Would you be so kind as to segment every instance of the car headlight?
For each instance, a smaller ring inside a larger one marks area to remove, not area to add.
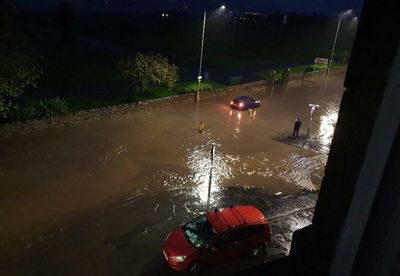
[[[232,101],[229,103],[232,105],[235,103]]]
[[[241,101],[239,104],[239,107],[243,107],[244,105],[243,101],[242,103]]]
[[[181,256],[173,256],[169,257],[171,258],[173,262],[178,263],[184,262],[186,258],[187,257],[183,255]]]

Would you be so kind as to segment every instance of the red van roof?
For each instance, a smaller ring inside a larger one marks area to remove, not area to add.
[[[213,211],[206,214],[207,220],[209,221],[216,232],[222,232],[228,230],[229,228],[233,228],[245,224],[249,224],[262,223],[266,221],[264,216],[258,209],[253,206],[231,206],[231,207]]]

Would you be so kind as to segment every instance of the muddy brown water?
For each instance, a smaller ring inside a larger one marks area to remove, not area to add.
[[[47,129],[0,139],[0,272],[4,275],[44,274],[79,275],[139,274],[146,270],[146,264],[160,258],[158,248],[162,246],[163,237],[177,225],[192,217],[204,208],[207,199],[210,165],[210,144],[216,144],[211,195],[211,207],[235,203],[237,193],[224,192],[232,188],[258,191],[265,196],[290,196],[299,194],[303,190],[314,190],[319,188],[328,154],[343,88],[343,73],[332,76],[326,88],[319,81],[292,81],[287,87],[279,85],[262,93],[242,92],[262,101],[253,119],[247,112],[232,110],[228,105],[231,99],[226,97],[203,101],[198,105],[187,103],[167,105],[157,109],[137,112],[75,125]],[[305,139],[292,140],[288,138],[291,134],[295,117],[299,117],[303,121],[299,136],[306,136],[310,115],[309,103],[319,104],[320,108],[315,111],[311,127],[311,141],[320,145],[314,149],[303,148]],[[198,131],[200,121],[206,122],[203,134]]]

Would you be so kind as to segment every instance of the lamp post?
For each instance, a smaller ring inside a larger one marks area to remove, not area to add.
[[[198,76],[197,78],[198,82],[198,87],[196,95],[196,102],[198,103],[200,100],[200,92],[202,76],[202,68],[203,58],[204,42],[205,34],[206,22],[207,14],[206,10],[204,10],[203,19],[202,36],[201,45],[200,58]],[[226,7],[224,6],[226,5],[222,5],[219,9],[219,10],[224,11]]]
[[[198,78],[198,88],[196,96],[196,102],[199,102],[200,100],[200,91],[202,76],[202,62],[203,58],[204,40],[205,30],[206,22],[206,18],[207,14],[205,9],[204,11],[203,20],[202,34],[201,47],[200,55],[199,70],[197,80]]]
[[[316,104],[309,104],[310,109],[311,107],[310,113],[310,117],[309,124],[306,137],[307,139],[309,136],[312,123],[313,115],[313,114],[316,108],[320,106]]]
[[[206,211],[208,211],[210,202],[210,197],[212,182],[212,175],[213,163],[215,152],[215,150],[216,144],[212,144],[211,147],[210,156],[211,162],[209,178],[208,192],[207,196],[207,200]]]
[[[339,18],[337,26],[334,40],[331,53],[327,70],[327,76],[329,76],[330,70],[332,66],[334,53],[336,45],[337,39],[341,24],[342,19],[348,16],[352,13],[352,10],[350,9],[339,14]]]

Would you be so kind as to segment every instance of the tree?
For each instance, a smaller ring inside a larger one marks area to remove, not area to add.
[[[178,80],[178,68],[175,64],[170,64],[167,59],[159,54],[155,55],[151,53],[146,55],[138,52],[134,58],[129,58],[120,62],[119,64],[123,77],[130,81],[132,85],[132,89],[136,92],[145,90],[150,85],[160,85],[165,86],[169,89],[173,88]]]
[[[23,34],[17,32],[7,25],[1,25],[0,28],[0,105],[0,118],[6,117],[8,107],[13,100],[23,94],[28,87],[36,87],[37,81],[42,73],[39,64],[39,56],[35,54],[32,46]]]

